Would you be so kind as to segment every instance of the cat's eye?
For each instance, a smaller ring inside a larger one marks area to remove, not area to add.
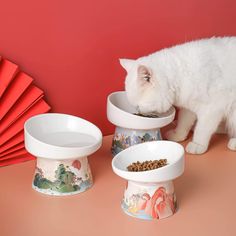
[[[144,80],[147,80],[145,81],[150,82],[151,76],[147,74],[147,75],[144,76]]]

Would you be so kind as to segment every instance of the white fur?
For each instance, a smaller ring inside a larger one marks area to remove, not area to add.
[[[125,84],[128,98],[131,104],[139,108],[142,113],[157,112],[165,112],[173,105],[181,108],[178,123],[176,129],[167,133],[167,138],[176,141],[181,141],[187,138],[189,131],[197,120],[194,132],[193,139],[186,147],[187,152],[196,154],[200,154],[204,152],[208,149],[209,142],[212,135],[222,121],[226,122],[227,131],[231,139],[227,146],[232,150],[236,150],[236,37],[216,37],[190,42],[170,48],[159,51],[148,56],[139,58],[136,60],[120,59],[120,63],[127,71],[127,75]]]

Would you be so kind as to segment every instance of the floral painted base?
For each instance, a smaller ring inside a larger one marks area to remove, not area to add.
[[[145,142],[151,141],[162,140],[160,129],[148,130],[137,130],[127,129],[119,127],[116,127],[115,133],[113,138],[111,152],[112,150],[112,155],[114,156],[123,150],[133,145]]]
[[[176,196],[175,197],[173,182],[171,181],[156,184],[152,183],[152,184],[132,182],[133,181],[128,181],[127,187],[125,191],[123,200],[121,205],[124,212],[129,215],[138,218],[147,220],[158,219],[162,219],[170,216],[174,214],[177,209]]]
[[[87,157],[82,157],[77,160],[59,161],[46,159],[38,158],[37,159],[36,169],[32,186],[35,190],[44,194],[61,196],[64,195],[70,195],[77,194],[86,190],[91,187],[93,183],[90,169]]]

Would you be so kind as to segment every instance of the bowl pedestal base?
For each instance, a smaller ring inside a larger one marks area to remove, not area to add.
[[[129,215],[137,218],[149,220],[156,219],[160,219],[168,217],[172,215],[176,212],[177,208],[176,198],[174,190],[174,186],[172,181],[170,181],[159,183],[142,183],[138,182],[128,181],[124,195],[124,197],[121,205],[124,212]]]
[[[113,138],[111,152],[112,150],[112,155],[114,156],[123,150],[127,148],[136,144],[147,142],[151,141],[162,140],[162,138],[161,133],[159,128],[150,130],[138,130],[130,129],[119,127],[117,125]]]
[[[37,158],[36,168],[32,185],[33,189],[44,194],[60,196],[67,195],[71,195],[80,193],[88,189],[92,186],[93,182],[91,173],[90,168],[87,157],[81,157],[76,160],[56,160],[41,158]]]

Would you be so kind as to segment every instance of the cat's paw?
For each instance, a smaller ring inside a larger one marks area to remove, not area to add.
[[[206,152],[208,147],[206,146],[201,145],[193,142],[189,142],[186,147],[187,148],[185,148],[188,153],[195,154],[201,154],[205,152]]]
[[[235,151],[236,151],[236,138],[231,138],[229,141],[227,146],[230,150]]]
[[[187,137],[186,133],[177,131],[174,129],[170,130],[165,133],[165,135],[167,139],[172,141],[179,142],[184,141]]]

